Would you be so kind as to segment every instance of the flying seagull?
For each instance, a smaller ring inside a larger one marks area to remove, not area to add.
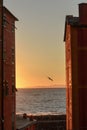
[[[54,80],[52,78],[48,76],[48,78],[51,82],[52,81]]]

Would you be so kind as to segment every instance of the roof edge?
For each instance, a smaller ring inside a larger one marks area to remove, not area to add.
[[[16,17],[4,6],[3,5],[3,9],[5,9],[8,13],[14,17],[15,21],[19,21],[17,17]]]
[[[79,3],[81,4],[77,4],[80,5],[87,5],[87,3]]]

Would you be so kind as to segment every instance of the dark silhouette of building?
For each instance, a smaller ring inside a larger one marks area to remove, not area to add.
[[[1,36],[0,34],[0,39],[2,43],[2,46],[0,43],[0,71],[1,69],[0,76],[0,94],[1,92],[0,101],[0,130],[15,130],[16,128],[15,121],[16,123],[16,112],[15,107],[16,109],[15,100],[15,21],[19,20],[7,9],[8,8],[3,7],[2,15],[3,17],[0,23],[0,24],[2,31]]]
[[[82,3],[80,4],[79,5],[79,17],[74,17],[71,15],[66,16],[65,27],[65,32],[64,37],[66,52],[66,72],[67,90],[67,103],[66,107],[67,111],[66,110],[67,116],[67,130],[86,130],[87,128],[87,3]]]
[[[2,16],[3,18],[2,14],[3,10],[2,12],[3,8],[2,9],[3,4],[3,0],[0,0],[0,130],[2,129],[3,125],[2,121],[3,117],[2,110],[2,82],[3,84],[2,75],[2,31],[3,33],[2,28],[3,28],[2,24],[3,20],[2,22]]]

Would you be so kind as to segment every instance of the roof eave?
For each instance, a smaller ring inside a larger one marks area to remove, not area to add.
[[[8,13],[14,17],[15,21],[19,21],[17,17],[15,17],[4,5],[3,9],[7,11]]]

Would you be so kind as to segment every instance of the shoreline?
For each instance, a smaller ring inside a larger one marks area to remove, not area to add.
[[[43,129],[44,130],[44,129],[51,130],[51,129],[60,130],[61,129],[62,130],[66,130],[66,114],[58,115],[28,115],[26,113],[22,114],[16,115],[17,119],[17,125],[18,123],[17,128],[19,130],[20,130],[24,127],[28,128],[32,127],[36,127],[35,128],[34,130],[38,129],[39,130]]]
[[[49,120],[66,120],[66,115],[65,114],[55,115],[57,114],[53,115],[28,115],[28,116],[30,119],[31,120],[43,121],[46,120],[44,121]]]

